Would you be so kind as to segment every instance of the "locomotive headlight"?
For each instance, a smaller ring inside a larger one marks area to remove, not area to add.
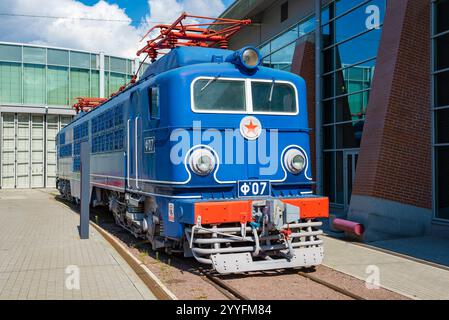
[[[306,165],[306,160],[304,155],[300,150],[296,149],[291,149],[286,152],[284,159],[284,164],[288,171],[294,174],[298,174],[302,171],[303,171]]]
[[[210,150],[204,149],[197,149],[192,152],[189,160],[189,164],[192,171],[196,174],[202,176],[208,175],[213,169],[215,165],[215,159],[213,155]]]
[[[248,67],[252,68],[256,67],[259,63],[260,61],[258,52],[254,49],[252,48],[248,48],[244,50],[242,54],[242,62]]]
[[[258,49],[254,47],[245,47],[241,49],[234,52],[227,57],[226,56],[226,61],[232,63],[246,71],[251,71],[257,68],[261,61],[261,55]]]

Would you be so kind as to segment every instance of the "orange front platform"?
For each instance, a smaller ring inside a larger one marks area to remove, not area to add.
[[[252,221],[252,200],[240,200],[236,201],[223,201],[201,202],[195,203],[195,220],[196,222],[199,216],[201,217],[201,224],[212,224],[238,222],[247,222]],[[327,197],[312,197],[310,198],[279,199],[285,203],[296,206],[300,208],[300,217],[303,219],[318,218],[327,218],[329,214],[329,202]]]
[[[327,197],[314,197],[312,198],[306,198],[286,199],[282,199],[283,202],[289,204],[296,206],[300,208],[300,216],[302,219],[313,218],[328,218],[329,214],[329,201]]]

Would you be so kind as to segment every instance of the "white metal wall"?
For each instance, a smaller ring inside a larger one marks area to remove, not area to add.
[[[32,188],[55,187],[56,177],[56,135],[60,128],[68,124],[71,120],[71,116],[50,115],[21,113],[2,113],[1,117],[0,132],[1,136],[0,151],[1,156],[0,169],[0,188]]]

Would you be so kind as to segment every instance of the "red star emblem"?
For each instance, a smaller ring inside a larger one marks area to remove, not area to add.
[[[250,122],[250,123],[244,126],[247,128],[248,132],[248,135],[251,131],[254,134],[256,134],[256,128],[258,128],[258,125],[255,125],[251,119]]]

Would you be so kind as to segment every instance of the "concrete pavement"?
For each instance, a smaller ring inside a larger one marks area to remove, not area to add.
[[[78,232],[79,216],[67,207],[55,200],[53,195],[47,190],[25,189],[27,190],[0,190],[0,299],[156,299],[150,291],[124,260],[94,228],[90,228],[90,239],[80,240]]]
[[[449,270],[447,270],[426,264],[365,247],[355,244],[326,236],[324,237],[325,253],[323,264],[334,269],[365,281],[376,272],[378,271],[380,286],[390,290],[414,299],[449,299]],[[413,246],[413,242],[409,241],[409,245]]]

